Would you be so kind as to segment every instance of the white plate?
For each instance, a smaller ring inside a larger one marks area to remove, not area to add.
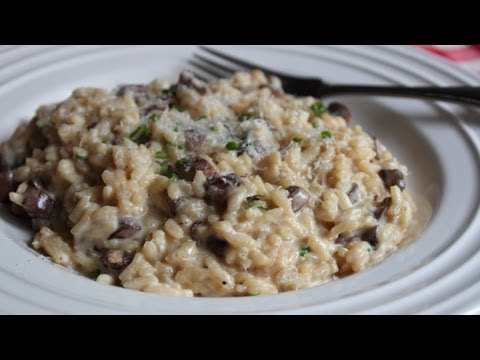
[[[0,311],[6,313],[207,313],[212,314],[227,313],[474,313],[480,309],[480,219],[478,212],[480,198],[479,143],[471,128],[459,118],[477,116],[478,112],[456,106],[413,100],[350,96],[340,99],[352,108],[355,121],[364,126],[370,133],[378,135],[412,172],[409,183],[410,191],[427,197],[434,207],[433,219],[425,232],[416,240],[380,264],[356,275],[315,288],[275,296],[227,299],[185,298],[170,298],[101,285],[48,263],[28,248],[29,232],[2,210],[0,221]],[[110,88],[120,83],[145,82],[157,76],[175,80],[177,73],[186,67],[194,47],[184,46],[132,46],[128,47],[106,46],[0,47],[0,107],[2,115],[2,140],[6,139],[22,119],[29,119],[38,105],[65,99],[74,88],[81,86],[97,86]],[[267,66],[299,74],[320,76],[329,82],[420,85],[480,85],[478,80],[454,66],[410,48],[394,46],[229,46],[224,49]]]

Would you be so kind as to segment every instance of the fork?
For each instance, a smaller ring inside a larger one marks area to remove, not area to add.
[[[282,82],[285,92],[298,96],[312,96],[321,98],[327,96],[344,94],[367,95],[393,96],[432,99],[480,106],[480,87],[465,86],[459,87],[422,87],[388,86],[350,85],[331,85],[318,78],[311,78],[294,76],[269,69],[247,61],[201,45],[199,48],[210,55],[208,57],[198,54],[194,54],[195,59],[188,62],[198,70],[209,75],[214,78],[219,78],[229,76],[242,69],[241,68],[250,70],[257,69],[262,71],[266,74],[278,77]],[[207,81],[207,79],[197,72],[195,75],[201,79]],[[217,58],[222,59],[221,63]]]

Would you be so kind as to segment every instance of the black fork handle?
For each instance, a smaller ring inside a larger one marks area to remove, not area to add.
[[[379,95],[380,96],[396,96],[418,98],[423,98],[463,103],[480,106],[480,87],[403,87],[381,86],[367,86],[345,85],[332,85],[321,88],[319,91],[320,96],[330,95],[351,94]]]

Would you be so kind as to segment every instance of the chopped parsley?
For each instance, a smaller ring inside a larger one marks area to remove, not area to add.
[[[299,251],[299,255],[302,257],[304,257],[311,251],[309,246],[302,246]]]
[[[329,131],[323,131],[321,134],[321,138],[324,139],[331,139],[332,137],[332,133]]]
[[[110,143],[108,139],[103,139],[102,142],[104,144],[109,145]]]
[[[172,105],[172,110],[174,110],[178,112],[183,112],[186,110],[184,109],[178,105],[174,105],[176,104]]]
[[[150,117],[150,119],[151,121],[156,123],[157,122],[161,120],[161,116],[160,116],[157,114],[152,114]]]
[[[155,152],[155,158],[160,159],[165,159],[167,158],[167,154],[163,151],[159,151]]]
[[[181,159],[176,161],[176,165],[182,166],[186,166],[189,162],[189,160],[185,158]]]
[[[171,148],[175,146],[174,144],[167,140],[164,140],[163,145],[168,148]]]
[[[179,127],[177,126],[172,130],[175,132],[179,132]]]
[[[265,198],[264,196],[260,195],[254,195],[246,198],[247,203],[247,207],[249,208],[253,207],[255,202],[264,200]],[[264,209],[268,210],[270,209],[266,208]],[[261,207],[260,207],[258,208],[263,208]]]
[[[172,176],[173,172],[172,168],[170,165],[168,160],[166,160],[161,163],[160,171],[160,175],[170,178]]]
[[[138,144],[146,142],[150,139],[151,135],[151,133],[149,129],[145,123],[140,126],[130,134],[129,139]]]
[[[94,279],[92,280],[97,280],[98,276],[101,274],[100,270],[96,269],[98,270],[95,270],[89,273],[89,278]]]
[[[368,253],[371,253],[373,251],[371,247],[368,247],[367,250]]]
[[[43,124],[37,123],[36,125],[39,130],[43,130],[49,127],[50,125],[49,123],[45,123]]]
[[[213,132],[217,132],[218,130],[218,128],[214,126],[210,126],[212,127],[209,127],[209,130]]]
[[[78,154],[79,153],[75,154],[75,158],[79,160],[85,161],[88,160],[88,157],[84,155]]]
[[[205,115],[201,116],[201,117],[197,119],[197,121],[206,120],[208,119],[208,116],[206,115]]]
[[[315,102],[311,107],[311,109],[315,116],[319,117],[327,111],[327,110],[323,102]]]
[[[171,184],[177,181],[178,177],[177,174],[173,173],[169,178],[169,184]]]
[[[239,144],[236,142],[232,142],[234,141],[227,143],[226,148],[226,149],[231,151],[235,151],[239,149]]]
[[[252,120],[254,118],[254,114],[253,112],[249,112],[245,115],[243,115],[238,118],[238,121],[240,122],[249,121],[247,120]]]
[[[296,143],[300,143],[304,140],[300,137],[296,136],[291,140],[294,140],[292,141]]]
[[[270,209],[269,207],[261,206],[256,207],[262,211],[269,211]]]
[[[185,148],[185,144],[180,144],[176,147],[180,150],[184,150]]]
[[[320,127],[319,126],[318,122],[314,122],[316,123],[312,123],[312,127],[316,129]]]

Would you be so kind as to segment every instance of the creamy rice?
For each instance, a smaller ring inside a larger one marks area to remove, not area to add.
[[[416,207],[405,188],[408,171],[377,139],[371,137],[352,121],[348,108],[336,102],[327,106],[312,97],[298,98],[284,93],[277,78],[268,78],[259,70],[206,84],[185,72],[174,86],[157,79],[146,85],[121,86],[110,93],[102,89],[80,88],[62,103],[40,107],[31,121],[18,127],[12,138],[1,146],[0,200],[9,203],[14,214],[30,219],[36,232],[32,246],[56,263],[83,273],[102,283],[153,293],[178,296],[244,296],[265,295],[311,287],[365,269],[398,249],[411,232]]]

